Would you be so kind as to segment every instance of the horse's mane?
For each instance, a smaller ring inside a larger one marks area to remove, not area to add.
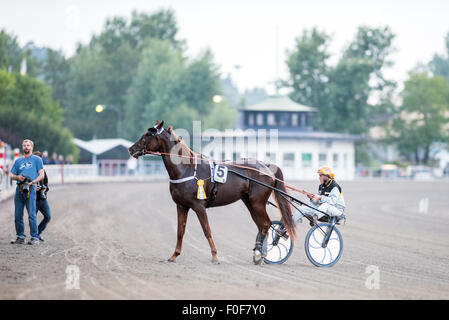
[[[169,126],[167,131],[171,136],[171,140],[175,142],[175,145],[180,144],[180,146],[178,150],[178,155],[182,155],[183,156],[182,160],[184,164],[187,158],[185,157],[190,157],[189,164],[195,165],[194,164],[194,159],[195,153],[191,148],[187,146],[183,139],[177,135],[174,131],[172,126]],[[200,155],[198,156],[201,158],[204,156]]]

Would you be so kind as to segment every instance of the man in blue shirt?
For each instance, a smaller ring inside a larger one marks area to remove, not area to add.
[[[19,244],[23,244],[25,240],[23,215],[24,211],[24,207],[26,206],[29,218],[30,231],[31,235],[31,240],[27,243],[33,245],[39,243],[39,238],[36,214],[36,189],[35,185],[45,177],[44,173],[43,164],[41,158],[32,154],[34,144],[31,140],[25,139],[22,144],[22,148],[24,156],[15,161],[11,170],[12,179],[17,181],[17,186],[14,199],[15,209],[15,226],[17,235],[17,239],[10,243]],[[23,187],[28,184],[29,190]]]

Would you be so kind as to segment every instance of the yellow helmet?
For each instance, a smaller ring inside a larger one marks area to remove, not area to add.
[[[317,172],[319,174],[323,174],[328,176],[332,179],[334,179],[334,174],[331,168],[326,166],[323,166],[319,168]]]

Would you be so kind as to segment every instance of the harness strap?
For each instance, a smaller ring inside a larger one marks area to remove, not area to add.
[[[179,179],[174,179],[176,180],[169,179],[169,182],[172,183],[181,183],[195,179],[197,179],[196,174],[197,176],[197,156],[195,153],[194,158],[194,162],[195,166],[194,171],[194,175],[192,176],[187,177]]]
[[[169,179],[169,182],[172,183],[181,183],[191,180],[196,179],[196,176],[191,176],[184,178],[175,180]]]
[[[210,169],[211,175],[211,182],[214,183],[215,183],[214,178],[214,174],[215,162],[209,160]]]
[[[206,205],[206,208],[211,207],[213,204],[216,198],[217,193],[218,183],[214,182],[214,183],[213,187],[209,196],[209,199]]]

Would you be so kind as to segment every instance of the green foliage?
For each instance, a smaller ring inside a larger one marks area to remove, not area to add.
[[[435,54],[432,60],[430,61],[429,66],[434,75],[440,75],[444,77],[449,84],[449,32],[446,36],[445,41],[446,52],[445,55],[441,55]]]
[[[310,31],[305,30],[302,35],[296,39],[296,49],[288,55],[287,64],[290,74],[290,80],[286,85],[293,89],[291,96],[293,100],[299,103],[319,108],[328,106],[329,94],[328,84],[330,68],[326,63],[330,56],[328,52],[328,43],[330,36],[323,32],[320,32],[315,28]],[[325,120],[317,117],[317,126],[322,126]]]
[[[236,109],[231,107],[228,100],[225,100],[219,103],[218,103],[212,107],[212,110],[209,114],[204,120],[204,124],[203,129],[207,129],[214,128],[212,129],[222,130],[222,131],[227,129],[232,128],[232,125],[237,117],[237,113]]]
[[[447,115],[449,111],[449,86],[441,75],[432,77],[429,74],[425,73],[411,73],[409,79],[405,82],[405,86],[402,93],[403,103],[397,111],[393,118],[391,126],[388,131],[388,136],[387,141],[396,144],[400,153],[417,164],[428,164],[430,160],[430,152],[432,144],[439,142],[449,142],[449,131],[448,129],[449,119]]]
[[[122,134],[125,138],[134,139],[157,120],[165,120],[167,124],[191,130],[192,120],[204,120],[210,126],[228,127],[233,123],[234,113],[225,105],[216,106],[212,101],[213,96],[220,93],[218,67],[214,64],[211,52],[207,50],[194,59],[185,56],[186,45],[184,40],[178,40],[178,27],[173,10],[160,10],[150,14],[134,11],[129,19],[121,17],[113,17],[107,20],[101,33],[93,36],[87,45],[79,45],[75,55],[67,60],[61,53],[47,48],[35,48],[31,43],[25,51],[19,47],[15,38],[2,31],[0,35],[0,66],[9,66],[15,71],[19,71],[22,57],[30,57],[29,70],[39,76],[53,91],[38,86],[39,82],[28,78],[0,77],[0,95],[8,87],[8,96],[0,96],[0,104],[17,107],[34,105],[35,113],[40,113],[39,107],[44,105],[51,109],[46,111],[56,125],[67,125],[77,138],[88,140],[94,138],[110,138],[119,136],[118,127],[120,122],[123,129]],[[9,53],[17,49],[21,59],[12,60]],[[100,113],[95,112],[95,107],[100,104],[105,105],[106,109]],[[51,100],[57,100],[64,110],[64,119],[58,105]],[[21,95],[17,93],[25,88],[27,94]],[[31,58],[31,53],[38,57],[36,61]]]
[[[28,138],[35,141],[36,149],[46,150],[66,154],[72,154],[76,157],[78,151],[72,141],[72,135],[68,130],[62,127],[63,120],[62,111],[56,103],[51,99],[51,89],[47,87],[41,82],[36,79],[3,70],[0,70],[0,126],[18,135],[23,139]]]
[[[161,120],[169,113],[176,113],[175,108],[181,105],[181,96],[175,94],[176,84],[179,78],[183,68],[183,58],[180,52],[172,47],[169,42],[155,39],[147,41],[147,42],[142,54],[140,63],[138,67],[137,72],[128,91],[127,96],[125,121],[126,137],[134,139],[142,134],[148,127],[153,125],[156,120]],[[167,124],[170,120],[165,119]]]
[[[13,72],[20,72],[21,66],[22,61],[25,60],[27,68],[27,75],[33,77],[37,76],[38,72],[38,64],[36,60],[32,58],[32,54],[31,50],[26,49],[22,49],[18,43],[17,39],[14,35],[8,34],[3,28],[0,32],[0,69],[7,70]]]
[[[205,120],[214,108],[212,97],[219,92],[219,78],[212,60],[212,56],[209,51],[190,61],[184,58],[181,51],[172,46],[169,41],[153,39],[146,42],[141,58],[137,73],[127,93],[126,112],[125,118],[126,138],[133,139],[140,136],[144,130],[153,125],[156,120],[164,120],[168,124],[191,131],[193,120]]]
[[[2,83],[0,103],[6,105],[15,106],[18,112],[24,112],[33,114],[37,119],[43,115],[44,115],[58,125],[61,125],[63,120],[62,115],[62,111],[56,103],[52,100],[51,93],[51,89],[47,87],[41,82],[36,79],[14,73],[9,73],[3,70],[0,70],[0,83]]]
[[[290,73],[290,78],[288,84],[293,90],[292,99],[300,103],[317,108],[318,112],[314,120],[314,127],[318,130],[359,134],[366,133],[375,122],[380,112],[386,110],[386,103],[385,98],[390,96],[395,84],[383,78],[382,69],[391,65],[388,57],[392,50],[391,46],[394,36],[389,28],[379,28],[359,27],[358,31],[354,40],[346,49],[336,66],[330,66],[327,61],[330,57],[328,50],[330,36],[315,29],[304,31],[303,35],[297,39],[295,51],[290,54],[287,62]],[[374,105],[368,101],[374,95],[379,102]]]
[[[93,37],[88,45],[79,47],[76,54],[70,61],[70,71],[67,86],[67,100],[64,106],[67,116],[67,124],[80,139],[117,137],[118,133],[117,127],[120,113],[125,138],[134,138],[158,119],[172,119],[178,108],[191,108],[187,115],[207,112],[208,105],[206,98],[211,101],[213,94],[211,90],[216,91],[216,73],[211,63],[211,55],[207,54],[187,64],[187,59],[183,57],[184,41],[177,39],[178,27],[172,10],[160,10],[150,15],[134,11],[130,20],[119,17],[108,19],[101,34]],[[114,113],[110,108],[99,114],[95,114],[95,107],[98,103],[121,110]],[[187,118],[176,117],[184,122]],[[177,126],[181,123],[170,123]]]
[[[204,120],[213,109],[212,97],[220,92],[219,75],[210,52],[206,51],[197,58],[190,59],[185,56],[185,41],[177,39],[178,27],[172,10],[160,10],[150,15],[134,11],[130,20],[119,17],[108,19],[101,34],[93,37],[88,45],[79,47],[76,54],[70,61],[70,70],[66,87],[66,99],[63,104],[67,117],[66,123],[78,138],[83,139],[117,137],[118,117],[122,115],[123,136],[133,140],[157,120],[165,120],[167,124],[191,130],[192,120]],[[99,103],[120,110],[115,112],[108,108],[100,114],[95,113],[95,108]]]
[[[23,53],[17,41],[17,38],[13,36],[8,34],[3,28],[0,32],[0,69],[9,70],[19,72],[20,70],[20,65],[23,57]]]
[[[69,60],[65,58],[63,54],[60,52],[47,48],[46,51],[46,58],[39,67],[39,74],[45,83],[52,88],[52,96],[54,100],[58,101],[62,105],[66,105],[66,89],[67,83],[69,79],[70,65]]]
[[[43,116],[39,120],[31,113],[19,112],[19,108],[10,106],[0,105],[0,126],[12,132],[16,133],[23,139],[30,139],[34,141],[35,148],[33,149],[42,151],[47,149],[50,153],[55,152],[66,155],[72,154],[75,160],[77,159],[79,152],[78,148],[71,142],[73,137],[71,133],[67,128],[63,128],[55,123],[50,118]]]

